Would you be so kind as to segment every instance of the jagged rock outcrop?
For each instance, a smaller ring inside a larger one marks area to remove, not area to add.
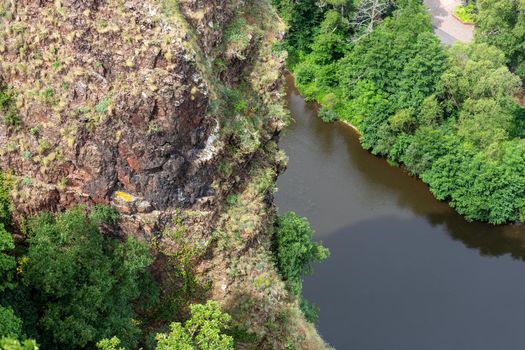
[[[62,3],[28,1],[12,3],[12,20],[4,22],[10,35],[5,38],[2,59],[2,79],[13,91],[22,125],[2,128],[2,143],[15,142],[12,151],[2,152],[0,162],[16,174],[47,184],[63,183],[63,190],[56,186],[51,192],[60,194],[61,206],[87,199],[99,203],[109,202],[116,191],[131,193],[151,203],[157,210],[193,202],[199,197],[208,195],[213,173],[199,172],[194,166],[218,122],[207,110],[209,101],[207,84],[194,64],[196,59],[191,47],[183,47],[189,42],[187,30],[175,17],[161,14],[170,11],[144,1],[126,1],[117,6],[111,2],[91,1]]]
[[[181,9],[184,15],[198,34],[199,41],[206,54],[209,54],[213,48],[217,46],[222,39],[224,29],[228,23],[235,14],[237,10],[243,6],[244,1],[240,0],[180,0]]]

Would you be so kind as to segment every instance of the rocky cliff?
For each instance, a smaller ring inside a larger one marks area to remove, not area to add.
[[[286,123],[287,115],[282,105],[281,82],[285,54],[278,45],[285,28],[267,1],[250,0],[7,0],[0,4],[0,81],[0,167],[14,182],[12,196],[18,219],[44,210],[59,211],[76,204],[113,204],[121,213],[121,232],[137,236],[150,242],[162,256],[173,256],[187,265],[201,285],[207,285],[203,297],[218,299],[234,318],[237,328],[252,336],[240,347],[263,349],[319,349],[325,347],[313,327],[305,321],[295,300],[288,295],[273,265],[270,249],[275,210],[272,204],[275,178],[285,167],[286,157],[277,147],[278,134]],[[160,258],[156,264],[160,278],[169,267]]]

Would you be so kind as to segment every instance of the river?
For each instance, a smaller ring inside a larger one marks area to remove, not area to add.
[[[290,76],[287,80],[287,101],[295,121],[282,136],[280,145],[289,155],[289,169],[279,178],[276,198],[280,212],[294,210],[300,215],[308,217],[319,239],[331,250],[331,258],[314,267],[314,274],[305,278],[304,296],[320,308],[319,330],[325,340],[338,350],[468,350],[523,349],[525,345],[523,326],[525,322],[525,229],[518,226],[495,227],[478,223],[468,223],[446,204],[435,200],[424,183],[362,149],[355,131],[342,123],[326,124],[317,118],[315,105],[306,103],[299,95]]]

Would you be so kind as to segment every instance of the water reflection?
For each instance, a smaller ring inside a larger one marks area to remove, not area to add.
[[[363,150],[354,129],[340,124],[325,124],[316,117],[316,106],[304,102],[288,79],[288,104],[296,121],[282,138],[281,144],[290,157],[289,170],[279,179],[276,199],[281,211],[294,210],[310,219],[318,235],[333,252],[329,261],[317,267],[315,274],[305,281],[305,295],[322,308],[320,330],[327,340],[339,349],[515,349],[522,348],[519,326],[525,322],[525,232],[522,226],[495,227],[479,223],[468,223],[445,204],[435,200],[425,184]]]

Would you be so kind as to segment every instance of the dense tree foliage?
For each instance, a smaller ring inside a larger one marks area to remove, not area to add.
[[[27,340],[21,341],[17,339],[8,337],[3,337],[5,338],[0,338],[0,350],[38,350],[39,348],[34,340]]]
[[[119,336],[130,347],[136,344],[141,333],[134,319],[133,301],[149,291],[144,288],[148,277],[146,269],[152,261],[147,246],[132,238],[122,242],[103,235],[98,228],[104,225],[110,227],[115,224],[117,214],[110,208],[97,206],[88,211],[82,207],[77,207],[57,216],[45,213],[31,220],[29,226],[28,249],[20,251],[23,255],[18,260],[18,271],[15,257],[10,253],[16,248],[10,235],[4,226],[0,227],[0,271],[2,292],[0,296],[0,336],[11,336],[20,339],[26,336],[34,338],[45,348],[76,349],[93,347],[98,340],[114,334]],[[9,201],[0,195],[0,203]],[[3,215],[3,224],[9,215]]]
[[[523,79],[525,78],[525,0],[477,0],[476,2],[478,13],[476,20],[476,39],[497,47],[505,53],[510,68]]]
[[[9,195],[9,188],[6,180],[0,172],[0,295],[6,293],[15,287],[14,280],[16,268],[16,259],[10,254],[15,247],[11,234],[7,230],[10,225],[11,213]],[[18,337],[22,331],[22,322],[11,307],[2,305],[0,299],[0,337],[11,336]]]
[[[95,207],[88,216],[84,208],[78,207],[56,217],[44,213],[32,221],[27,256],[28,261],[23,275],[23,282],[32,288],[31,293],[38,302],[40,318],[38,324],[42,339],[40,344],[63,348],[82,348],[110,335],[117,334],[128,345],[135,344],[141,331],[133,321],[133,310],[131,302],[141,295],[141,280],[144,276],[144,271],[151,261],[147,247],[131,237],[120,245],[116,240],[107,238],[99,232],[99,228],[101,224],[112,225],[116,219],[115,212],[106,207]]]
[[[0,333],[4,336],[19,336],[22,332],[22,321],[17,316],[14,312],[12,308],[0,306]]]
[[[208,301],[205,305],[197,304],[190,306],[191,317],[183,324],[175,322],[170,325],[170,333],[165,334],[163,333],[157,335],[157,345],[156,350],[234,350],[233,338],[223,333],[228,328],[231,318],[229,315],[222,312],[218,303],[214,301]]]
[[[361,141],[364,147],[396,164],[404,164],[407,170],[423,179],[437,198],[449,201],[454,208],[468,219],[488,221],[497,224],[525,217],[525,183],[522,166],[525,160],[523,151],[524,111],[513,101],[520,88],[520,79],[508,69],[520,71],[523,41],[522,9],[523,1],[478,1],[480,10],[479,19],[478,42],[468,45],[458,44],[447,50],[433,34],[428,12],[418,0],[401,0],[393,3],[395,11],[387,10],[367,35],[361,37],[353,21],[341,21],[342,16],[328,10],[324,12],[308,50],[303,50],[299,61],[292,63],[297,86],[307,99],[318,101],[322,107],[319,115],[325,120],[330,121],[338,118],[356,125],[361,132]],[[362,0],[347,8],[355,12],[367,2]],[[346,18],[356,18],[355,14],[346,13]],[[501,19],[505,24],[500,27],[495,26]]]
[[[287,35],[287,48],[291,57],[297,57],[301,51],[308,51],[315,31],[321,20],[323,15],[323,9],[318,6],[318,0],[300,0],[296,1],[280,0],[272,0],[272,2],[279,11],[282,18],[288,23],[289,27]]]

